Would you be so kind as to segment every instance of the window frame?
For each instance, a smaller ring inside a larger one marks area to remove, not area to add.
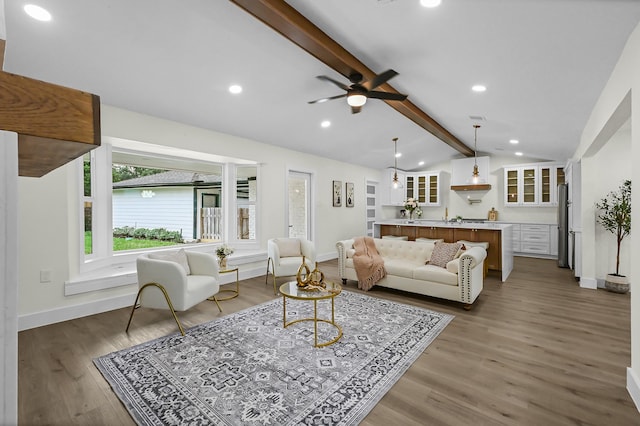
[[[80,213],[77,223],[78,228],[78,272],[82,274],[109,267],[121,268],[124,264],[132,264],[140,254],[149,252],[176,249],[176,247],[213,252],[213,247],[222,244],[229,244],[239,249],[248,249],[259,248],[259,237],[260,221],[257,213],[261,190],[259,178],[260,164],[241,160],[235,164],[229,157],[225,157],[226,162],[210,162],[222,165],[222,198],[223,214],[227,216],[223,226],[224,232],[223,240],[219,242],[189,243],[172,246],[113,252],[113,243],[112,162],[114,149],[111,144],[103,142],[101,146],[91,151],[91,165],[90,169],[92,190],[91,198],[92,204],[92,253],[85,256],[84,229],[84,202],[87,198],[84,194],[84,158],[80,157],[77,163],[79,180],[77,191],[78,209]],[[236,167],[246,167],[249,166],[256,167],[258,176],[256,206],[256,239],[248,241],[236,239],[237,220],[235,216],[237,210],[236,187]],[[191,156],[181,155],[180,148],[175,148],[171,154],[162,154],[164,158],[180,160],[195,160]],[[136,149],[135,153],[139,155],[157,156],[154,152]],[[123,152],[134,152],[122,148]],[[118,147],[114,148],[118,151],[122,150]]]

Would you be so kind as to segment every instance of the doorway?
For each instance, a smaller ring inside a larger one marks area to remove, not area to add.
[[[291,238],[303,238],[311,241],[311,195],[310,191],[311,185],[311,174],[309,173],[294,171],[289,171],[287,180],[288,190],[288,211],[287,220],[288,236]]]

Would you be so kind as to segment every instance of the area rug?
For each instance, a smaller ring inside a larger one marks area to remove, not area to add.
[[[313,346],[313,322],[302,322],[283,328],[282,299],[276,299],[189,329],[183,338],[179,333],[97,358],[93,361],[139,425],[357,425],[454,317],[450,315],[343,290],[335,299],[335,320],[343,327],[343,337],[335,344],[320,349]],[[313,303],[308,301],[287,300],[287,321],[313,316]],[[331,325],[319,323],[319,340],[326,341],[336,336],[337,332]],[[330,301],[318,301],[319,316],[331,318]]]

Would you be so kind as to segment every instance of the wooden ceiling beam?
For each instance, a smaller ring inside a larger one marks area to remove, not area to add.
[[[314,24],[283,0],[229,0],[270,27],[303,49],[334,70],[347,78],[354,72],[360,72],[367,81],[377,74],[370,69],[358,59]],[[474,151],[458,139],[424,111],[407,99],[403,101],[384,101],[389,105],[454,149],[466,156],[474,156]],[[400,93],[389,84],[385,83],[378,88],[384,91],[394,93]]]
[[[19,176],[39,177],[101,145],[100,112],[100,101],[99,96],[84,92],[5,72],[0,71],[0,129],[18,133]],[[4,48],[4,41],[0,47]]]

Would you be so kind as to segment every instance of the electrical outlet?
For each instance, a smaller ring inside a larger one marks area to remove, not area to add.
[[[40,282],[43,283],[47,283],[51,282],[51,278],[52,272],[51,270],[41,270],[40,273]]]

